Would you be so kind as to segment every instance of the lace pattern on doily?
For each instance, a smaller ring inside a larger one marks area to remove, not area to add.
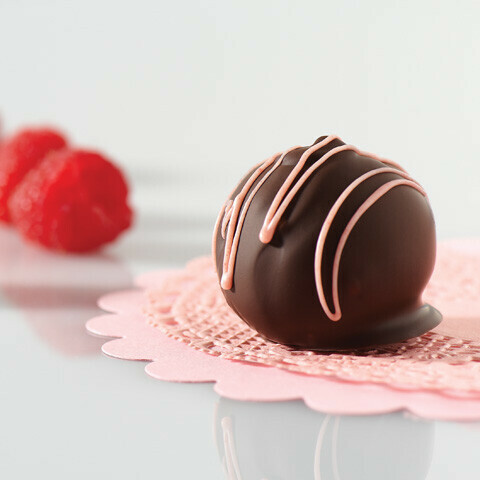
[[[480,393],[480,342],[431,332],[405,342],[365,351],[355,351],[347,353],[321,353],[303,350],[297,350],[270,342],[261,337],[230,310],[224,299],[210,258],[205,257],[192,260],[184,270],[169,274],[158,288],[148,288],[145,312],[149,323],[168,335],[189,345],[198,350],[227,359],[266,365],[314,376],[333,376],[344,381],[384,383],[401,389],[422,389],[454,391],[458,394],[475,392]],[[480,248],[474,252],[457,251],[446,245],[439,249],[435,273],[425,293],[425,299],[440,309],[444,314],[471,318],[471,322],[480,321],[480,275]]]

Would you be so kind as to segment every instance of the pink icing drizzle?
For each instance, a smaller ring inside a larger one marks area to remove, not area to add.
[[[230,219],[228,223],[228,229],[226,233],[225,249],[223,265],[223,274],[221,280],[221,284],[222,288],[227,290],[232,288],[233,284],[233,274],[240,235],[248,209],[256,193],[269,177],[281,163],[286,154],[299,147],[295,146],[287,150],[279,157],[277,161],[256,186],[244,203],[245,198],[253,184],[262,173],[270,166],[274,163],[279,154],[275,154],[258,167],[247,181],[242,189],[233,201],[231,208]]]
[[[302,156],[298,163],[287,178],[275,197],[273,202],[267,213],[264,223],[260,232],[259,238],[262,243],[269,243],[272,239],[281,218],[296,194],[311,175],[316,170],[330,158],[336,154],[348,150],[353,151],[359,155],[368,156],[383,163],[392,165],[402,171],[404,170],[394,162],[376,157],[361,151],[352,145],[344,145],[334,148],[325,154],[306,171],[300,178],[292,189],[288,192],[295,178],[308,159],[310,155],[338,137],[334,136],[329,136],[321,142],[308,149]]]
[[[220,224],[222,224],[222,238],[225,238],[225,231],[231,217],[231,206],[233,205],[233,201],[231,200],[227,200],[223,205],[216,220],[213,232],[212,245],[212,257],[215,258],[216,256],[216,241]],[[228,199],[230,199],[237,187],[235,187],[228,196]],[[258,168],[266,162],[260,162],[253,168]],[[222,222],[222,215],[225,216],[224,217]]]
[[[310,156],[315,152],[340,137],[331,135],[305,151],[278,191],[266,215],[259,237],[262,243],[269,243],[272,239],[284,212],[300,189],[310,176],[331,157],[340,152],[349,150],[361,155],[377,160],[395,168],[381,168],[370,171],[353,181],[342,193],[330,210],[320,232],[316,248],[314,265],[317,290],[320,302],[328,318],[334,321],[340,320],[341,316],[338,293],[338,276],[341,256],[350,232],[366,210],[394,187],[402,185],[411,187],[425,195],[424,191],[405,171],[401,166],[394,162],[360,150],[351,145],[344,145],[331,149],[305,171],[292,188],[293,183]],[[237,196],[232,200],[228,200],[222,208],[215,224],[212,246],[214,257],[216,253],[216,238],[221,223],[221,234],[225,241],[225,247],[221,283],[222,289],[229,290],[233,285],[233,274],[241,231],[250,205],[256,193],[270,176],[278,167],[288,153],[300,147],[296,146],[287,150],[280,155],[276,154],[258,165]],[[326,301],[321,278],[321,264],[326,237],[335,216],[347,197],[356,187],[369,178],[380,173],[396,173],[405,179],[394,180],[385,184],[379,188],[359,207],[350,220],[341,236],[335,255],[332,276],[332,292],[335,311],[330,310]],[[255,182],[264,171],[276,162],[256,186],[245,201],[249,191]]]
[[[228,200],[226,205],[225,207],[225,211],[224,218],[222,222],[222,227],[221,234],[223,239],[225,239],[226,231],[226,229],[230,220],[232,212],[233,200]]]
[[[306,150],[288,176],[282,186],[277,193],[267,213],[264,223],[260,232],[260,240],[264,243],[269,243],[273,237],[273,235],[283,213],[298,189],[283,202],[283,198],[290,187],[312,153],[320,149],[332,141],[339,138],[336,136],[330,135],[322,141]],[[325,155],[314,165],[320,166],[327,159]]]
[[[320,302],[325,313],[332,321],[338,321],[341,317],[341,311],[339,302],[338,287],[338,278],[341,255],[346,242],[351,231],[365,211],[390,190],[397,186],[404,185],[412,187],[416,189],[424,195],[426,195],[423,189],[406,173],[393,168],[380,168],[366,173],[359,177],[348,186],[338,198],[330,210],[322,226],[318,239],[315,254],[315,261],[314,265],[316,286]],[[359,208],[350,220],[341,236],[335,255],[334,260],[332,278],[332,292],[334,307],[334,313],[330,310],[325,297],[321,273],[321,266],[326,237],[336,215],[342,205],[351,192],[358,186],[369,178],[382,173],[394,173],[405,178],[405,180],[395,180],[385,184],[374,192]]]
[[[218,229],[220,225],[222,219],[222,215],[224,214],[227,202],[222,206],[222,207],[217,218],[214,228],[213,232],[212,241],[212,258],[216,259],[216,240],[218,232]]]

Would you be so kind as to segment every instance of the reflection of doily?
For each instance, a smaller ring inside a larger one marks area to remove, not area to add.
[[[480,241],[457,241],[440,245],[435,273],[425,295],[425,300],[440,309],[444,315],[444,321],[435,331],[405,342],[362,352],[322,354],[309,351],[300,351],[266,341],[253,331],[229,309],[221,293],[210,259],[202,258],[192,261],[186,269],[166,276],[160,287],[147,289],[147,299],[145,311],[150,323],[168,335],[187,343],[194,348],[226,359],[244,361],[276,367],[299,373],[317,376],[330,376],[346,381],[384,383],[400,388],[450,390],[455,394],[480,396],[480,336],[476,333],[480,328]]]

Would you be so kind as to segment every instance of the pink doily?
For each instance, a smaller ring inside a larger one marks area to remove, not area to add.
[[[151,325],[159,328],[163,333],[185,342],[194,348],[224,358],[271,366],[313,376],[332,376],[345,381],[384,383],[400,388],[421,388],[459,391],[463,394],[480,396],[480,335],[476,335],[480,327],[480,242],[467,242],[471,249],[464,252],[463,243],[442,244],[439,248],[436,270],[425,294],[425,300],[440,309],[445,317],[444,321],[435,331],[399,344],[391,345],[368,351],[336,354],[325,354],[302,350],[296,350],[264,340],[250,328],[228,307],[218,286],[218,282],[210,258],[199,258],[188,264],[185,270],[167,276],[159,288],[148,288],[145,312]],[[471,332],[469,324],[474,324]]]
[[[442,418],[480,418],[480,300],[477,293],[480,289],[480,239],[445,242],[439,245],[436,270],[425,294],[425,300],[441,310],[445,319],[434,331],[407,342],[369,351],[337,354],[325,354],[295,350],[263,340],[232,313],[226,305],[209,259],[202,258],[192,261],[184,270],[152,273],[142,276],[137,283],[146,290],[146,296],[141,292],[125,292],[103,297],[100,306],[121,315],[100,317],[89,322],[88,330],[100,335],[126,338],[107,343],[104,347],[105,353],[122,358],[156,360],[146,370],[158,378],[180,381],[216,381],[218,392],[237,399],[268,399],[303,398],[312,407],[334,413],[371,413],[405,407],[423,416]]]

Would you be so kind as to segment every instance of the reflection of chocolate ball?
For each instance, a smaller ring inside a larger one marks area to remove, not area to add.
[[[234,401],[221,398],[216,412],[215,425],[217,447],[226,478],[240,478],[244,480],[274,479],[279,480],[301,479],[382,480],[425,480],[432,460],[434,434],[434,422],[409,418],[402,412],[373,416],[330,416],[311,410],[300,402],[259,403]]]
[[[432,273],[435,260],[435,226],[432,212],[425,191],[398,165],[344,144],[337,136],[320,137],[311,147],[296,147],[275,155],[250,171],[235,189],[221,211],[214,231],[213,250],[223,293],[229,305],[247,324],[272,341],[303,348],[334,350],[370,346],[400,341],[422,334],[437,325],[441,319],[439,312],[429,305],[422,305],[421,295]]]

